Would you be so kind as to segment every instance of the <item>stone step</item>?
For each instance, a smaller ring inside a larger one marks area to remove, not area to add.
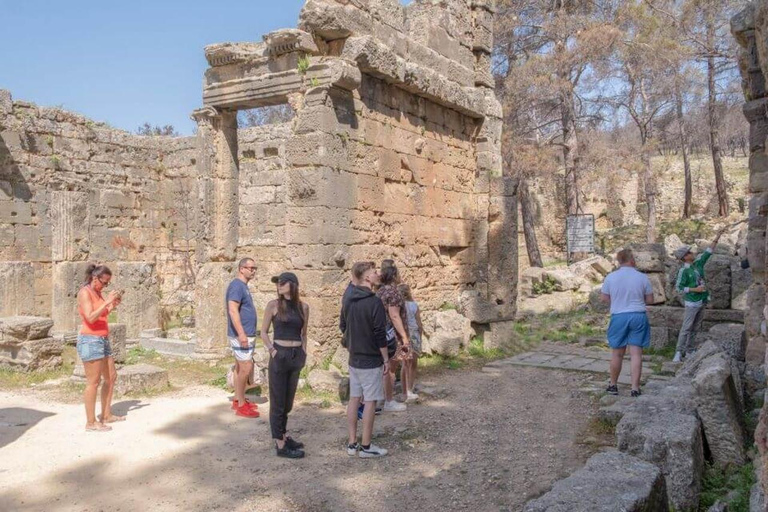
[[[150,350],[154,350],[160,354],[188,358],[195,352],[196,344],[188,341],[170,338],[162,338],[158,337],[146,338],[141,337],[139,341],[141,346],[145,349]]]

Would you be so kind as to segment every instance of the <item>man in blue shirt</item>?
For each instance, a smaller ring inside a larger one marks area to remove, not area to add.
[[[640,382],[642,366],[642,350],[650,345],[650,326],[646,312],[646,304],[653,304],[653,289],[648,277],[636,269],[634,257],[631,250],[625,249],[616,254],[620,267],[606,277],[602,287],[602,300],[610,304],[611,318],[607,334],[608,341],[613,353],[610,366],[610,384],[606,390],[608,394],[618,395],[617,381],[621,372],[623,360],[627,346],[629,346],[631,357],[632,397],[640,396]]]
[[[238,416],[253,418],[259,417],[256,404],[249,403],[245,398],[245,391],[248,380],[253,370],[253,359],[254,343],[257,332],[257,315],[255,306],[247,284],[251,280],[255,277],[256,266],[254,260],[250,258],[244,258],[239,262],[237,278],[230,283],[226,292],[226,306],[228,321],[228,340],[236,361],[234,382],[235,386],[235,398],[233,404],[233,408]]]

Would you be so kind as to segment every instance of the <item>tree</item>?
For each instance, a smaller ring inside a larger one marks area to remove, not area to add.
[[[137,129],[137,134],[147,136],[180,136],[173,125],[166,125],[162,126],[158,125],[152,125],[146,121],[144,124]]]
[[[290,121],[294,116],[294,110],[287,104],[280,104],[282,105],[269,106],[245,110],[238,112],[238,125],[243,128],[276,124]]]

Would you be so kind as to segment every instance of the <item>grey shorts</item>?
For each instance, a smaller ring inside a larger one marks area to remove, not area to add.
[[[349,367],[350,397],[355,398],[362,397],[366,402],[382,400],[385,398],[383,380],[383,366],[371,369],[361,369]]]

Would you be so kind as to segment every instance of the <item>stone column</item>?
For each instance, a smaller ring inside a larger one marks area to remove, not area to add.
[[[77,293],[83,281],[89,252],[89,231],[90,227],[89,194],[85,192],[67,191],[53,191],[51,195],[51,202],[49,213],[52,232],[52,308],[51,315],[54,322],[53,332],[59,334],[75,333],[78,329],[79,321],[77,310]]]
[[[236,252],[239,238],[238,226],[239,222],[237,119],[235,111],[221,111],[209,106],[193,112],[192,117],[198,124],[197,144],[198,148],[197,164],[199,191],[198,223],[200,227],[197,244],[196,255],[200,267],[196,278],[196,304],[195,313],[197,344],[195,357],[205,359],[218,359],[226,348],[226,325],[225,294],[228,283],[234,278]]]

